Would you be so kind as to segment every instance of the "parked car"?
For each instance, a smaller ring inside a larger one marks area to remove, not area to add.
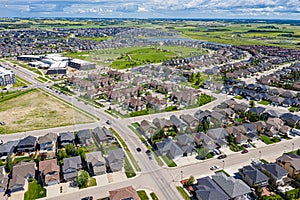
[[[0,140],[0,145],[4,144],[3,143],[3,140]]]
[[[85,197],[80,200],[93,200],[93,196],[87,196],[89,197]]]
[[[106,124],[111,125],[111,123],[109,119],[108,121],[107,119]]]
[[[219,166],[215,165],[211,167],[210,170],[214,170],[219,169]]]
[[[135,149],[139,152],[141,152],[141,148],[139,147],[138,147]]]
[[[217,157],[219,159],[223,159],[227,157],[227,155],[223,154]]]
[[[243,154],[248,153],[248,150],[246,149],[241,152]]]

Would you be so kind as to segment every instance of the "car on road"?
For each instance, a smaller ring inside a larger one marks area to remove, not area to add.
[[[245,149],[240,153],[245,154],[249,152],[247,151],[249,150]]]
[[[109,119],[108,121],[107,119],[106,124],[111,125],[111,123]]]
[[[3,143],[3,140],[0,140],[0,145],[4,144]]]
[[[139,147],[138,147],[135,149],[139,152],[141,152],[141,148]]]
[[[227,157],[227,155],[223,154],[217,157],[219,159],[223,159]]]
[[[210,170],[215,170],[219,169],[219,166],[217,165],[215,165],[211,167]]]
[[[93,196],[89,196],[87,197],[81,198],[81,200],[93,200]]]
[[[5,125],[7,124],[3,121],[0,121],[0,125]]]
[[[29,86],[26,85],[21,88],[27,88]]]

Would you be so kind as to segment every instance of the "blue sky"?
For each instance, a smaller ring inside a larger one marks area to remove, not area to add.
[[[0,17],[82,17],[105,18],[245,18],[268,19],[293,19],[300,20],[300,0],[0,0]]]

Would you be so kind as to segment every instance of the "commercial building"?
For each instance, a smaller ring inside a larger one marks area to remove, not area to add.
[[[13,71],[11,70],[9,70],[4,67],[0,65],[0,86],[4,86],[12,84],[14,84],[16,81],[15,75]]]
[[[83,70],[94,69],[96,68],[96,64],[90,62],[77,59],[74,59],[70,60],[70,61],[68,66],[79,70]]]

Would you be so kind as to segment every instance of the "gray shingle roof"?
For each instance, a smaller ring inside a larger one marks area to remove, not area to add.
[[[278,164],[274,163],[270,163],[268,164],[263,164],[261,167],[267,171],[275,177],[275,178],[280,179],[287,175],[288,173],[285,169],[279,166]]]
[[[159,151],[162,155],[166,155],[171,159],[173,159],[179,157],[181,155],[183,155],[183,152],[179,146],[170,138],[165,138],[167,139],[164,139],[160,142],[156,143],[157,147]]]
[[[120,171],[122,169],[123,165],[123,161],[125,157],[125,155],[124,151],[120,148],[119,148],[117,149],[116,149],[108,151],[108,158],[107,156],[108,163],[112,171]]]
[[[250,193],[251,191],[250,187],[243,182],[242,180],[236,179],[233,177],[227,177],[224,173],[220,172],[222,173],[217,173],[217,174],[212,176],[212,178],[218,185],[230,198],[234,198],[242,195]]]
[[[75,136],[73,132],[62,132],[64,133],[59,133],[60,139],[60,141],[73,140],[75,139]]]
[[[195,190],[198,199],[203,200],[228,200],[229,198],[219,186],[209,177],[203,177],[205,178],[197,179],[197,184]]]
[[[242,176],[243,177],[248,177],[252,180],[254,184],[257,184],[262,182],[267,181],[269,180],[268,176],[267,176],[260,171],[256,168],[252,166],[244,166],[243,168],[239,170],[239,172]]]

